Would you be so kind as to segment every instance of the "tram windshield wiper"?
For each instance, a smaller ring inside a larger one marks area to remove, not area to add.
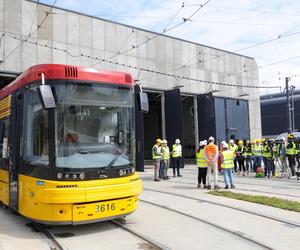
[[[114,163],[116,162],[121,155],[123,155],[124,152],[127,148],[130,143],[134,138],[133,136],[132,138],[130,138],[126,144],[125,143],[120,152],[121,153],[115,154],[115,156],[109,163],[106,167],[108,169],[113,168]]]

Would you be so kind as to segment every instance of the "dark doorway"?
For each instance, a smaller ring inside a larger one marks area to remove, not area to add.
[[[195,158],[195,140],[196,136],[195,131],[195,115],[194,110],[195,112],[194,103],[194,97],[188,96],[182,96],[181,98],[182,102],[182,106],[183,126],[183,140],[182,144],[183,148],[184,156],[185,161],[194,160]]]
[[[211,92],[207,94],[202,94],[197,96],[198,123],[199,139],[200,140],[206,140],[211,136],[215,137],[216,135],[216,125],[215,114],[214,99]]]
[[[155,93],[147,92],[149,101],[149,112],[145,114],[144,115],[144,154],[145,160],[149,160],[152,159],[152,148],[155,143],[156,138],[162,138],[162,126],[161,95],[163,95],[159,93]]]
[[[166,138],[170,147],[174,144],[176,139],[178,139],[181,141],[181,145],[183,145],[183,125],[182,104],[181,97],[179,89],[172,89],[174,90],[169,90],[164,92],[165,100],[165,122],[166,134]],[[184,161],[179,161],[181,162],[181,166],[179,167],[184,167]],[[183,149],[182,156],[185,157],[185,152]]]

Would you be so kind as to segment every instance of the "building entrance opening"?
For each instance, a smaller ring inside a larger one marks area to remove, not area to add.
[[[195,159],[195,140],[196,136],[195,121],[195,112],[194,101],[194,97],[190,96],[182,96],[181,98],[182,102],[182,106],[183,126],[183,140],[182,144],[183,148],[184,156],[185,161],[194,161]]]
[[[152,158],[152,148],[155,143],[156,138],[162,138],[162,94],[158,93],[147,92],[148,96],[149,104],[149,112],[144,114],[144,154],[145,160],[151,160]]]

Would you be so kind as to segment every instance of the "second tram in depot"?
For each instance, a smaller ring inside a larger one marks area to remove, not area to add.
[[[131,213],[137,208],[139,195],[142,189],[142,184],[135,170],[135,136],[134,113],[135,107],[134,84],[131,76],[125,73],[104,71],[81,67],[55,64],[44,64],[30,67],[13,82],[0,90],[0,202],[26,217],[38,222],[48,224],[77,224],[88,223],[122,217]],[[147,99],[140,98],[140,108],[147,105]]]

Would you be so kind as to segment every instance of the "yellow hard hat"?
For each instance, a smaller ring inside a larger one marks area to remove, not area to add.
[[[156,143],[160,143],[159,144],[163,141],[162,140],[158,138],[157,140],[156,138]]]
[[[259,141],[262,143],[266,141],[265,140],[267,139],[263,138]]]
[[[242,139],[241,141],[240,139],[238,142],[239,145],[242,145],[243,143]]]
[[[289,139],[290,139],[294,138],[294,135],[290,133],[289,133],[287,137]]]

